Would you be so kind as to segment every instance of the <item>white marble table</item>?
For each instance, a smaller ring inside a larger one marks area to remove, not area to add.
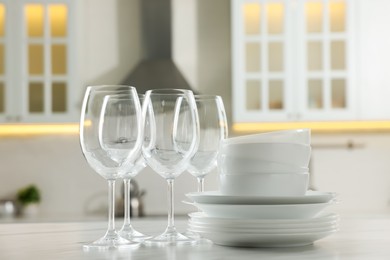
[[[147,247],[142,247],[128,251],[84,252],[81,245],[97,238],[105,232],[105,222],[59,223],[14,223],[0,224],[0,260],[28,259],[32,260],[39,259],[164,259],[190,259],[194,260],[199,259],[203,260],[214,259],[275,259],[279,260],[284,259],[313,259],[317,260],[326,259],[352,259],[356,260],[363,259],[390,259],[390,217],[342,217],[340,232],[316,242],[310,246],[291,248],[242,248],[226,247],[215,245],[202,245],[194,247],[187,246],[177,247],[172,246],[163,248]],[[150,234],[162,232],[165,226],[165,219],[155,219],[136,219],[133,224],[138,230]],[[181,218],[176,224],[181,231],[185,230],[186,220]]]

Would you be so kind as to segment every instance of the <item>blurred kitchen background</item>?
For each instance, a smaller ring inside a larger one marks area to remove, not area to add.
[[[390,1],[384,0],[137,0],[62,0],[52,1],[2,0],[0,7],[0,201],[14,198],[19,190],[33,184],[39,189],[41,197],[36,218],[55,220],[93,218],[106,218],[107,182],[89,167],[81,152],[78,136],[78,122],[82,97],[87,85],[128,83],[142,89],[164,87],[191,88],[198,93],[220,95],[223,99],[229,120],[230,136],[266,131],[302,127],[312,127],[311,189],[339,192],[342,203],[338,207],[341,212],[390,212],[390,64]],[[141,198],[145,216],[166,215],[166,181],[147,167],[135,178],[140,190],[145,192]],[[196,179],[185,172],[175,182],[176,214],[184,214],[195,209],[183,203],[186,192],[196,191]],[[205,180],[205,190],[218,190],[217,168]],[[121,182],[118,182],[118,202],[121,194]]]

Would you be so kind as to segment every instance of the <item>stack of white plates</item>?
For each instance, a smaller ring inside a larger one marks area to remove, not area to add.
[[[245,196],[225,195],[218,191],[211,192],[193,193],[186,194],[202,212],[190,213],[189,230],[198,234],[205,238],[209,239],[217,244],[231,246],[262,247],[282,247],[308,245],[337,231],[338,227],[338,215],[333,213],[326,213],[324,209],[336,202],[336,194],[329,192],[308,191],[304,196],[263,196]]]
[[[218,157],[218,163],[220,186],[218,191],[186,194],[201,212],[190,215],[189,230],[197,233],[219,245],[240,246],[277,247],[306,245],[331,234],[338,229],[338,215],[325,213],[325,209],[334,203],[336,199],[336,194],[330,192],[308,191],[309,175],[309,164],[311,152],[310,140],[311,136],[310,129],[293,129],[238,137],[226,139],[221,142]]]

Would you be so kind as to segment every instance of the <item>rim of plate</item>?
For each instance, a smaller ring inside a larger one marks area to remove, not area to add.
[[[265,203],[260,205],[275,205],[275,200],[277,203],[276,205],[282,205],[286,204],[290,205],[301,204],[313,204],[326,203],[331,201],[337,199],[338,194],[334,192],[326,192],[308,191],[309,193],[302,196],[251,196],[229,195],[221,194],[221,191],[210,191],[206,192],[195,192],[187,193],[186,196],[191,199],[196,203],[207,204],[235,205],[228,202],[233,201],[239,205],[253,205],[263,203]],[[321,200],[318,202],[311,202],[314,200]],[[267,204],[272,203],[274,204]]]
[[[323,213],[313,218],[305,219],[269,219],[247,218],[242,218],[238,219],[232,218],[225,218],[209,216],[202,212],[192,212],[194,213],[189,213],[190,218],[197,219],[195,218],[202,219],[206,219],[208,220],[222,222],[234,224],[244,221],[247,223],[257,223],[274,224],[278,224],[301,223],[312,223],[325,221],[331,219],[339,219],[340,217],[338,214],[334,213]]]

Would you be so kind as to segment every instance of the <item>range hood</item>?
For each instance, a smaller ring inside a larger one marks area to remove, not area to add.
[[[168,88],[188,89],[193,90],[184,76],[176,66],[172,57],[172,18],[171,13],[172,11],[171,0],[140,0],[141,24],[142,28],[141,32],[143,51],[143,57],[140,63],[126,77],[121,83],[134,86],[137,88],[138,93],[145,93],[147,89]]]

